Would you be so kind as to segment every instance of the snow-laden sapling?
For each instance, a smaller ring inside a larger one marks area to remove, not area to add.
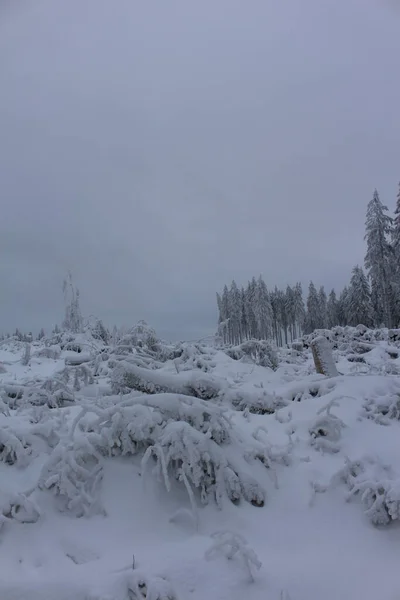
[[[13,520],[22,523],[34,523],[40,518],[40,510],[34,501],[29,497],[29,493],[24,494],[22,493],[15,493],[9,494],[5,493],[1,493],[0,502],[0,529],[8,522]]]
[[[222,506],[222,498],[227,495],[232,502],[237,502],[242,498],[257,506],[263,506],[265,499],[264,491],[255,480],[243,472],[232,462],[228,459],[226,454],[220,446],[208,436],[198,431],[186,422],[169,422],[163,430],[156,444],[148,449],[143,458],[142,464],[144,471],[152,455],[156,461],[156,471],[160,479],[164,481],[167,490],[169,490],[171,477],[184,482],[192,503],[192,498],[189,489],[194,488],[199,490],[202,503],[207,504],[210,494],[213,495],[218,506]]]
[[[252,339],[244,342],[240,345],[229,348],[225,350],[226,354],[232,359],[237,360],[248,359],[258,365],[276,370],[278,366],[278,358],[276,350],[269,341]]]
[[[206,551],[205,556],[206,560],[214,559],[216,556],[221,555],[230,560],[234,559],[236,557],[241,562],[247,573],[250,582],[254,582],[254,570],[260,570],[262,565],[254,550],[249,547],[247,541],[242,535],[228,531],[221,531],[213,533],[211,537],[215,540],[210,548]]]
[[[394,478],[392,471],[389,467],[383,465],[377,461],[368,457],[361,460],[355,461],[346,460],[346,464],[344,468],[340,470],[333,480],[333,482],[341,481],[345,483],[350,491],[346,499],[349,500],[356,496],[360,498],[365,508],[365,513],[374,525],[386,525],[395,520],[400,520],[400,480]]]
[[[331,408],[338,405],[337,400],[333,399],[325,406],[320,409],[317,414],[319,415],[309,430],[311,438],[311,445],[317,449],[326,452],[336,453],[340,451],[339,441],[341,437],[342,430],[345,426],[344,422],[338,417],[331,413]]]
[[[228,389],[224,394],[224,399],[229,401],[236,410],[247,410],[251,413],[256,414],[271,414],[287,405],[288,402],[279,397],[274,393],[270,395],[266,390],[259,386],[254,386],[254,390],[252,391],[240,389]]]
[[[49,459],[45,464],[39,477],[38,488],[44,490],[52,490],[56,497],[56,505],[58,510],[71,512],[78,517],[104,512],[100,503],[99,494],[103,471],[102,458],[86,437],[82,435],[67,444],[60,442],[53,451]]]
[[[275,467],[276,464],[282,464],[288,466],[291,464],[291,455],[293,447],[293,442],[290,434],[288,443],[286,445],[280,446],[270,443],[268,439],[268,432],[266,428],[262,426],[258,426],[252,434],[252,436],[258,443],[248,449],[245,453],[245,457],[247,461],[256,460],[260,461],[267,469],[276,489],[278,489],[278,479]]]
[[[32,451],[31,447],[28,443],[23,435],[8,428],[2,427],[4,428],[0,428],[0,461],[6,464],[22,467],[26,466],[29,460],[29,456],[31,455]]]
[[[179,600],[176,592],[170,581],[164,577],[160,576],[149,576],[136,570],[123,575],[118,583],[118,598],[129,600]]]
[[[364,411],[366,417],[373,420],[379,424],[384,425],[388,425],[393,420],[400,421],[400,391],[397,380],[390,381],[392,389],[387,394],[380,396],[375,395],[374,398],[368,398],[364,404]]]

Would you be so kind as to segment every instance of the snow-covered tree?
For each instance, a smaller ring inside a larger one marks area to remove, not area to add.
[[[295,318],[297,326],[297,331],[296,335],[301,335],[304,328],[305,320],[305,307],[304,303],[301,283],[298,282],[295,287],[294,292],[294,306]]]
[[[365,258],[365,264],[371,284],[371,294],[375,317],[375,322],[378,326],[384,324],[390,328],[392,324],[390,280],[391,254],[391,248],[387,238],[390,234],[392,221],[391,217],[387,214],[388,208],[381,203],[377,189],[375,190],[372,198],[367,207],[365,239],[367,243],[367,250]]]
[[[327,303],[327,327],[330,328],[337,326],[339,324],[338,303],[335,290],[333,288],[329,295]]]
[[[362,268],[358,265],[353,268],[347,299],[348,324],[354,326],[362,324],[368,327],[372,326],[373,322],[373,314],[369,284],[366,276]]]
[[[240,344],[242,340],[241,323],[242,310],[241,307],[241,295],[239,290],[235,281],[232,281],[231,288],[229,294],[229,307],[231,328],[231,332],[232,338],[231,343],[236,344]]]
[[[320,314],[319,299],[317,291],[313,282],[311,281],[309,285],[309,291],[307,301],[306,329],[306,333],[311,333],[320,326]]]
[[[63,285],[63,290],[66,304],[65,313],[65,318],[63,324],[64,328],[75,333],[80,333],[83,329],[83,320],[80,309],[79,300],[79,291],[74,284],[72,279],[72,275],[69,271],[67,279],[64,280]]]
[[[348,289],[346,285],[340,294],[337,305],[338,324],[345,327],[348,323]]]
[[[286,308],[287,318],[290,335],[291,341],[296,337],[295,329],[296,329],[295,303],[295,293],[293,288],[289,284],[286,288],[285,302]]]
[[[255,292],[255,306],[254,310],[257,326],[257,339],[266,339],[270,338],[272,329],[272,309],[267,287],[261,276],[260,276],[257,282]]]
[[[327,328],[327,298],[324,286],[321,286],[318,293],[318,298],[319,328]]]
[[[391,287],[391,299],[392,309],[393,325],[398,327],[400,323],[400,182],[397,196],[396,207],[394,212],[395,216],[393,220],[393,226],[391,232],[392,240],[391,273],[391,279],[390,283]]]

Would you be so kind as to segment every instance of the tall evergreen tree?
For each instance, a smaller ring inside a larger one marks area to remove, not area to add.
[[[369,284],[366,276],[362,268],[358,265],[353,268],[352,275],[348,292],[347,302],[348,312],[348,321],[349,325],[356,326],[362,324],[368,327],[372,326],[373,322],[373,314]]]
[[[306,314],[301,283],[298,282],[295,287],[294,294],[294,306],[295,316],[297,327],[297,331],[294,335],[299,336],[302,334],[305,324],[305,318]]]
[[[222,321],[224,324],[223,331],[222,333],[225,344],[232,344],[232,332],[230,314],[230,304],[229,291],[227,285],[224,285],[221,301]]]
[[[295,303],[295,293],[293,288],[288,285],[286,289],[286,295],[285,299],[287,318],[291,341],[296,337],[295,329],[296,329]]]
[[[242,342],[241,323],[242,310],[241,307],[241,295],[239,290],[235,281],[233,279],[229,293],[229,310],[231,322],[231,332],[232,338],[231,343],[236,345]]]
[[[381,203],[377,189],[375,190],[372,198],[367,207],[365,239],[367,243],[367,250],[365,258],[365,264],[371,284],[371,294],[376,326],[383,324],[391,328],[392,320],[390,278],[391,256],[391,248],[389,243],[387,237],[391,232],[391,225],[392,221],[391,217],[387,214],[388,208]]]
[[[318,312],[319,328],[327,328],[327,298],[324,286],[321,286],[318,293],[318,305],[319,309]]]
[[[242,287],[240,292],[241,296],[241,327],[242,335],[245,340],[249,339],[248,327],[246,309],[246,294],[244,288]]]
[[[339,326],[346,326],[348,323],[348,288],[349,287],[345,286],[341,293],[339,297],[337,306],[338,322]]]
[[[261,276],[260,276],[257,283],[256,290],[256,309],[257,331],[259,339],[267,339],[271,337],[272,327],[272,307],[271,307],[269,295],[267,287]]]
[[[327,303],[327,327],[332,328],[339,325],[338,304],[336,293],[334,289],[332,289],[329,295]]]
[[[395,216],[393,220],[392,235],[392,259],[390,271],[391,271],[391,282],[390,280],[391,290],[392,318],[393,322],[392,325],[398,327],[400,323],[400,182],[399,184],[396,205],[394,212]]]
[[[309,285],[309,291],[307,299],[306,331],[308,333],[312,333],[314,330],[319,328],[320,319],[319,308],[319,300],[317,291],[313,282],[311,281]]]

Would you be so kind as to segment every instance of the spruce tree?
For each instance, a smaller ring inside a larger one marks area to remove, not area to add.
[[[327,325],[330,329],[338,325],[339,325],[338,304],[336,293],[334,289],[332,289],[329,295],[327,303]]]
[[[231,329],[232,339],[231,343],[236,345],[242,343],[241,324],[241,318],[242,314],[241,303],[241,295],[239,290],[235,281],[233,279],[229,293],[229,310],[231,322]]]
[[[395,216],[393,220],[392,235],[392,246],[391,269],[390,267],[391,275],[391,294],[392,316],[393,321],[392,325],[398,327],[400,322],[400,182],[397,196],[396,207],[394,212]]]
[[[389,243],[387,237],[391,232],[391,225],[392,221],[391,217],[387,215],[388,208],[381,203],[377,189],[375,190],[372,198],[367,207],[365,239],[367,243],[367,250],[365,258],[365,264],[371,284],[371,294],[374,311],[375,323],[378,327],[383,324],[391,328],[392,320],[390,280],[391,254],[391,248]]]
[[[295,287],[294,294],[294,300],[295,308],[294,308],[297,327],[297,331],[296,335],[300,336],[302,334],[305,324],[305,316],[306,314],[303,296],[301,283],[297,283]]]
[[[260,275],[257,285],[257,297],[259,305],[259,314],[260,338],[265,340],[270,338],[272,333],[272,308],[270,303],[270,299],[267,287],[264,281]]]
[[[319,290],[318,297],[318,308],[319,306],[318,314],[319,328],[327,328],[327,299],[325,291],[322,285]]]
[[[341,326],[346,326],[348,323],[348,289],[346,285],[339,296],[337,307],[338,323]]]
[[[306,333],[312,333],[314,330],[319,328],[319,324],[320,320],[319,315],[319,300],[317,291],[313,282],[311,281],[309,285],[309,291],[307,301],[306,329]]]
[[[348,321],[349,325],[356,326],[362,324],[368,327],[372,326],[373,322],[373,314],[369,284],[366,276],[362,268],[358,265],[353,268],[347,299],[347,305]]]

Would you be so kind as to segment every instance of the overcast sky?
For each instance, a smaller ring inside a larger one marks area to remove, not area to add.
[[[341,288],[348,280],[352,266],[363,261],[365,209],[376,185],[391,210],[394,206],[400,172],[400,0],[50,0],[0,1],[0,330],[46,328],[63,319],[62,278],[70,268],[81,291],[83,312],[103,317],[107,324],[132,324],[143,317],[164,337],[190,339],[215,331],[215,292],[235,278],[240,285],[261,272],[269,286],[313,280],[318,285]]]

